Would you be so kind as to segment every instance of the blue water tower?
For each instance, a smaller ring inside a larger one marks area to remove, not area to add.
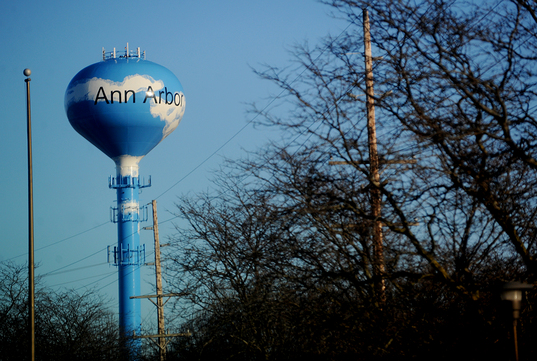
[[[139,189],[151,184],[141,184],[139,177],[139,161],[177,127],[183,116],[185,109],[185,99],[181,83],[171,71],[153,62],[145,60],[145,53],[141,53],[139,48],[131,52],[127,46],[125,52],[103,52],[103,61],[91,65],[81,70],[70,82],[65,93],[65,109],[70,123],[75,130],[114,161],[116,165],[116,176],[110,178],[109,187],[117,190],[117,209],[113,216],[118,225],[118,241],[114,251],[114,263],[118,266],[119,296],[119,325],[122,336],[140,335],[141,327],[141,308],[140,299],[130,299],[140,295],[140,266],[144,263],[145,253],[139,242],[139,223],[142,218],[138,199]],[[132,351],[139,352],[140,342],[128,342]]]

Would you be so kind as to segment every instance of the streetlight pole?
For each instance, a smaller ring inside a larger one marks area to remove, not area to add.
[[[22,72],[27,78],[25,79],[27,95],[27,131],[28,153],[28,202],[29,234],[29,257],[28,261],[29,273],[29,322],[30,344],[30,360],[35,361],[35,305],[34,264],[34,229],[33,225],[34,221],[33,210],[33,186],[32,163],[32,150],[31,127],[31,113],[30,90],[30,80],[31,70],[27,68]]]
[[[513,314],[513,335],[515,356],[515,360],[518,361],[519,359],[517,329],[517,325],[520,314],[521,304],[524,292],[525,291],[533,288],[533,285],[528,284],[520,282],[509,282],[504,284],[501,295],[502,300],[511,302]]]

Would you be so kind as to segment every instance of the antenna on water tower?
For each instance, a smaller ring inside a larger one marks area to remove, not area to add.
[[[70,82],[65,93],[65,107],[68,119],[75,130],[114,161],[116,166],[116,175],[109,178],[109,187],[117,191],[117,209],[114,209],[113,221],[118,224],[118,243],[114,250],[114,262],[118,269],[119,323],[121,335],[127,338],[141,334],[141,310],[140,299],[130,299],[140,295],[140,267],[145,261],[145,248],[140,246],[139,237],[139,223],[142,219],[138,197],[139,189],[151,185],[139,181],[139,161],[177,127],[183,116],[185,109],[185,100],[182,85],[171,71],[155,63],[145,60],[145,52],[142,60],[139,47],[136,54],[130,55],[128,42],[125,57],[116,58],[116,51],[106,53],[103,47],[103,61],[91,65],[81,70]],[[133,359],[141,351],[141,344],[139,340],[135,341],[129,340],[124,346]]]

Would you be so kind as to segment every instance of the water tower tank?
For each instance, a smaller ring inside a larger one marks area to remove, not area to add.
[[[124,54],[106,53],[103,48],[103,61],[91,65],[81,70],[70,82],[65,93],[65,108],[69,121],[75,130],[114,161],[116,165],[116,176],[110,180],[110,187],[117,190],[117,207],[113,220],[118,223],[118,243],[113,252],[114,264],[118,266],[119,302],[119,317],[120,329],[124,336],[140,333],[141,315],[140,299],[131,299],[135,296],[140,296],[140,268],[145,254],[139,243],[140,206],[138,200],[139,188],[145,186],[139,183],[138,165],[140,160],[177,127],[183,116],[185,109],[185,99],[181,83],[171,71],[153,62],[145,60],[139,49],[131,53],[127,47]],[[130,343],[135,349],[140,343]]]
[[[124,158],[138,161],[174,130],[180,122],[185,110],[185,100],[181,83],[171,71],[162,66],[138,56],[129,56],[105,57],[104,61],[93,64],[83,69],[71,80],[65,95],[65,107],[68,118],[74,129],[108,156],[117,162]]]

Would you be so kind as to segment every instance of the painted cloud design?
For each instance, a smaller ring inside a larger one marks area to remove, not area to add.
[[[70,106],[73,102],[89,101],[93,102],[96,98],[100,88],[119,90],[121,94],[125,94],[125,90],[134,90],[135,93],[140,93],[144,94],[140,99],[145,99],[145,93],[150,86],[157,95],[159,90],[164,89],[164,83],[160,80],[155,80],[150,76],[146,75],[134,74],[126,77],[120,82],[94,77],[78,84],[68,89],[66,96],[66,107]],[[178,125],[185,111],[185,104],[183,96],[182,104],[179,106],[165,104],[165,100],[160,103],[149,100],[151,105],[150,112],[154,118],[158,118],[166,124],[163,130],[163,138],[169,135]],[[132,94],[128,91],[127,97],[123,102],[128,102]],[[119,101],[119,95],[115,94],[114,101]],[[98,102],[105,101],[101,97]],[[180,95],[183,95],[181,91]]]

